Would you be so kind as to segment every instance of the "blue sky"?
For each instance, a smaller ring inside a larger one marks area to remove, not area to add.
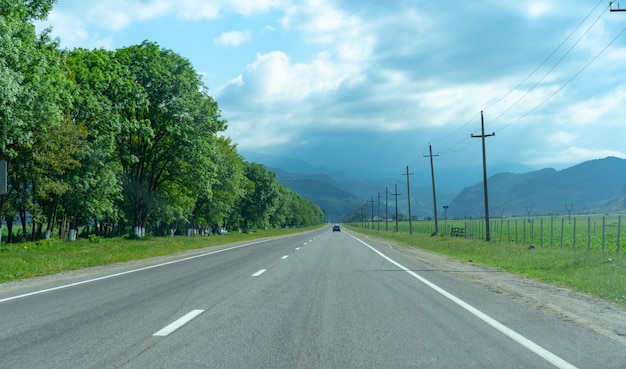
[[[428,147],[432,144],[437,170],[450,171],[482,165],[480,139],[470,137],[480,133],[480,112],[484,110],[486,132],[497,134],[487,139],[487,165],[495,171],[507,170],[518,172],[549,167],[560,169],[585,161],[609,156],[626,157],[626,12],[609,12],[609,1],[575,0],[569,2],[477,0],[470,1],[342,0],[217,0],[59,0],[47,20],[38,27],[52,26],[63,48],[118,48],[150,40],[191,60],[219,104],[229,127],[226,133],[242,150],[300,159],[316,165],[370,175],[400,175],[408,164],[412,171],[429,172]]]

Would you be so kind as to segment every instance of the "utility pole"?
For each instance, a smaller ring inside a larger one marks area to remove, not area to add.
[[[445,238],[447,235],[447,209],[450,207],[446,205],[443,206],[444,212],[444,231],[443,233]]]
[[[377,219],[378,231],[380,231],[380,203],[381,195],[379,190],[378,195],[378,214]]]
[[[397,184],[395,184],[395,193],[394,193],[390,195],[395,196],[395,220],[396,224],[395,228],[395,232],[397,232],[399,231],[398,226],[398,196],[402,194],[398,193]]]
[[[372,208],[372,229],[374,229],[374,195],[372,195],[372,202],[371,200]]]
[[[619,7],[619,3],[617,4],[617,8],[615,9],[612,8],[614,1],[610,1],[609,3],[610,7],[610,11],[613,12],[626,11],[626,9],[620,9]]]
[[[363,229],[367,229],[368,224],[370,224],[367,221],[367,201],[366,199],[364,203],[363,204],[363,208],[362,206],[363,212]]]
[[[429,155],[423,155],[424,157],[429,156],[430,158],[431,173],[432,183],[433,201],[434,207],[434,228],[435,226],[434,233],[438,235],[438,222],[437,209],[436,194],[435,179],[433,161],[433,156],[439,156],[439,154],[435,155],[432,154],[432,147],[429,143]]]
[[[385,213],[386,225],[385,230],[388,231],[388,197],[389,193],[388,186],[386,186],[385,192],[386,196],[385,205]]]
[[[566,210],[568,213],[568,222],[571,223],[571,213],[573,209],[574,205],[575,204],[566,204],[565,206]]]
[[[486,241],[490,241],[489,209],[488,200],[487,170],[486,167],[486,156],[485,139],[486,137],[495,136],[495,133],[485,135],[484,126],[484,120],[483,111],[481,111],[481,135],[471,135],[472,138],[482,138],[483,169],[484,196],[485,207],[486,233]]]
[[[409,176],[414,174],[413,173],[409,173],[409,167],[407,164],[406,170],[406,174],[402,174],[407,176],[407,191],[408,203],[409,223],[410,234],[412,235],[412,223],[411,206],[410,189],[410,185]]]

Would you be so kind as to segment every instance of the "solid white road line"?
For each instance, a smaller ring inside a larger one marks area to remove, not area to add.
[[[459,306],[485,322],[494,328],[520,344],[560,369],[576,369],[576,367],[568,362],[525,337],[469,304],[436,285],[420,275],[414,272],[380,252],[370,245],[349,233],[349,235],[385,259],[398,267]]]
[[[204,257],[219,253],[237,249],[254,245],[275,239],[274,237],[270,239],[261,240],[237,246],[222,249],[189,257],[184,258],[158,264],[146,267],[131,270],[82,281],[36,291],[6,298],[0,299],[0,303],[19,299],[31,296],[54,291],[68,288],[85,284],[117,277],[138,272],[178,263]]]
[[[267,271],[266,269],[262,269],[260,270],[250,276],[254,277],[257,277],[261,275],[262,274]]]
[[[175,331],[199,315],[205,311],[203,310],[193,310],[184,316],[157,332],[152,335],[157,336],[163,337],[168,335]]]

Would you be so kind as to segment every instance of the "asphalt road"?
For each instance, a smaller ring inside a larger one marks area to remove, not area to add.
[[[322,230],[223,249],[216,252],[210,249],[181,259],[120,266],[84,276],[42,283],[0,293],[0,368],[388,368],[626,368],[626,348],[603,337],[463,281],[444,270],[436,270],[370,241],[362,241],[345,232],[333,232],[327,227]]]

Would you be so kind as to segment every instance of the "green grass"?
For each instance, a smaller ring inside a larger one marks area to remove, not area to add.
[[[626,253],[605,252],[595,249],[588,251],[582,248],[575,250],[569,248],[547,247],[530,249],[525,245],[509,243],[487,242],[457,237],[432,236],[421,233],[396,232],[358,229],[359,233],[375,236],[443,255],[462,261],[488,266],[493,268],[586,293],[610,301],[626,306]]]
[[[124,238],[115,238],[111,239],[92,237],[91,240],[81,239],[74,242],[63,241],[52,239],[35,243],[2,244],[0,255],[0,283],[63,272],[95,266],[172,254],[179,252],[256,239],[283,235],[300,232],[316,228],[300,228],[263,230],[248,234],[235,232],[219,236],[198,236],[188,237],[182,236],[149,238],[133,240]]]

